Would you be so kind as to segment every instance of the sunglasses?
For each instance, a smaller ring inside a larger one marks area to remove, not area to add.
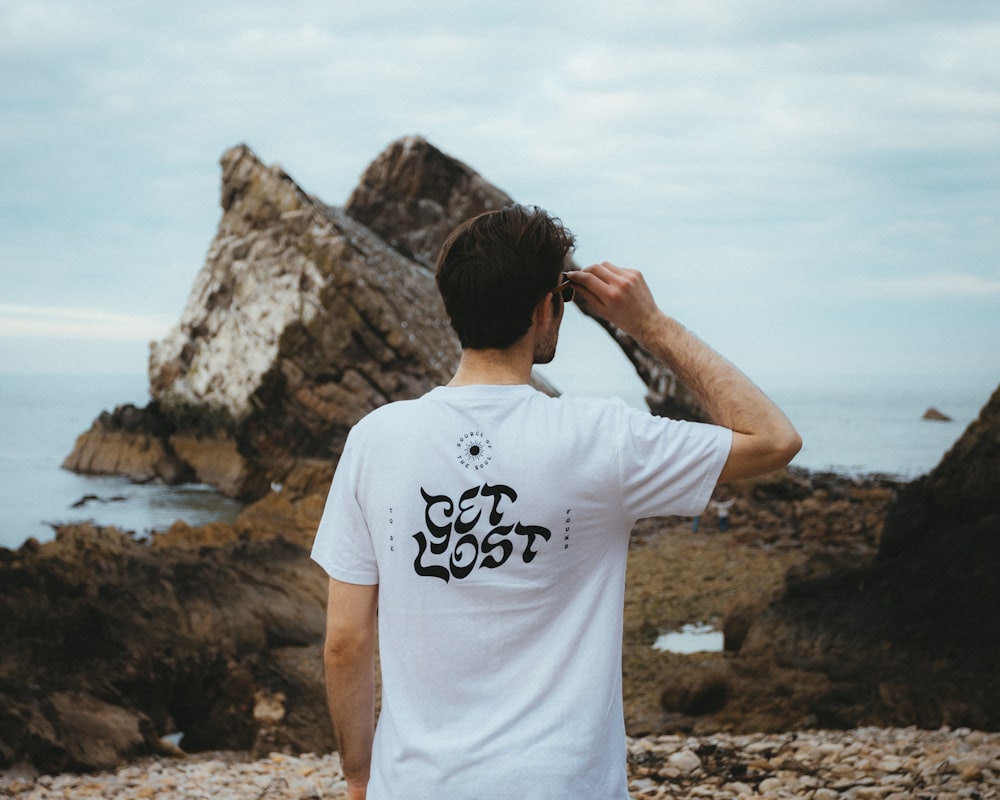
[[[567,273],[564,271],[561,275],[563,279],[555,288],[552,292],[558,292],[564,303],[569,303],[575,298],[575,288],[573,284],[569,279]]]

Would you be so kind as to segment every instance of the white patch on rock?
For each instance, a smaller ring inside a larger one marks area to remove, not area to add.
[[[159,399],[222,407],[238,422],[251,411],[250,399],[277,357],[281,333],[297,319],[308,325],[321,306],[319,294],[325,280],[313,262],[302,253],[286,248],[272,238],[256,235],[251,242],[233,237],[220,238],[213,246],[193,288],[178,325],[162,341],[151,344],[150,375],[155,375],[171,361],[180,361],[185,347],[191,348],[188,369],[171,382]]]

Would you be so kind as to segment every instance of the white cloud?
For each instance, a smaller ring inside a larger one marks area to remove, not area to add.
[[[78,309],[50,306],[0,304],[0,337],[56,339],[61,338],[129,342],[145,342],[161,337],[167,332],[168,322],[163,318],[155,315],[122,313],[88,309]]]
[[[1000,277],[983,276],[965,273],[943,272],[934,272],[917,275],[896,277],[868,277],[847,281],[842,285],[849,294],[870,297],[889,297],[903,299],[936,298],[968,298],[973,299],[1000,296]]]

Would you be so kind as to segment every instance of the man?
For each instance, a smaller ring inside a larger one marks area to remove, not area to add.
[[[438,258],[437,283],[463,349],[454,379],[417,400],[395,402],[373,412],[353,428],[338,466],[312,555],[331,575],[325,660],[329,703],[351,799],[431,800],[622,800],[628,796],[621,688],[621,642],[625,567],[629,532],[639,517],[701,514],[717,484],[763,473],[788,464],[802,443],[786,417],[742,373],[659,310],[641,274],[606,263],[563,274],[574,236],[544,211],[516,206],[476,217],[454,230]],[[529,386],[532,365],[553,359],[565,301],[575,299],[634,337],[665,362],[696,395],[717,425],[664,420],[613,401],[548,397]],[[374,725],[374,653],[377,623],[382,677],[382,709]]]

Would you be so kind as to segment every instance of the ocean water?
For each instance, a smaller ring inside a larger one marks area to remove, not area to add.
[[[113,524],[140,534],[165,529],[178,518],[195,525],[219,519],[231,520],[242,507],[206,486],[167,487],[159,484],[139,485],[120,477],[77,475],[61,468],[61,463],[71,451],[77,436],[88,428],[101,411],[129,402],[141,407],[149,401],[146,375],[108,376],[77,376],[0,375],[0,547],[16,548],[31,536],[43,542],[54,537],[52,523],[91,521],[106,525]],[[89,494],[99,498],[73,507]]]
[[[129,401],[141,406],[148,401],[146,376],[0,376],[0,547],[17,548],[30,536],[42,541],[53,538],[52,523],[87,521],[116,525],[139,534],[165,529],[178,518],[195,525],[215,520],[232,520],[241,506],[204,486],[165,487],[157,484],[137,485],[118,477],[87,477],[60,468],[78,435],[87,429],[99,413]],[[788,414],[804,438],[804,448],[792,464],[816,471],[830,470],[853,475],[880,473],[908,481],[932,469],[980,411],[1000,379],[983,377],[952,380],[925,378],[814,378],[765,381],[760,384]],[[643,408],[643,388],[628,366],[594,370],[577,360],[564,367],[544,370],[545,376],[566,394],[621,395],[629,403]],[[921,417],[931,405],[953,418],[951,422],[928,422]],[[98,498],[78,505],[88,495]]]
[[[911,480],[932,470],[979,413],[1000,381],[999,375],[992,382],[973,379],[940,380],[920,377],[900,378],[813,379],[794,385],[779,380],[768,392],[795,424],[803,438],[803,449],[792,464],[816,471],[827,470],[850,475],[884,474],[901,480]],[[922,417],[929,408],[935,408],[951,418],[948,422],[926,420]]]

